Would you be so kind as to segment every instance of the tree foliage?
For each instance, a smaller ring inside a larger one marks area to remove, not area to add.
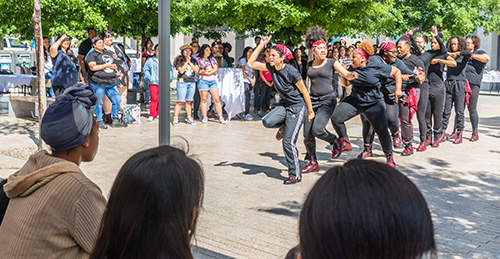
[[[474,32],[476,27],[482,27],[487,32],[495,31],[500,32],[499,0],[465,0],[461,1],[431,0],[303,0],[173,0],[171,4],[171,34],[189,33],[210,38],[217,38],[230,31],[236,32],[241,37],[270,34],[276,39],[287,40],[298,40],[306,31],[308,27],[318,25],[326,29],[330,35],[340,36],[375,35],[397,36],[420,24],[423,31],[429,31],[434,24],[447,35],[457,34],[462,35]],[[140,36],[150,37],[158,35],[158,0],[42,0],[42,23],[44,35],[53,36],[63,33],[76,37],[85,38],[87,25],[101,30],[111,25],[113,31],[120,35],[133,37]],[[33,34],[33,27],[30,20],[33,9],[33,0],[0,0],[0,33],[21,35],[24,39],[30,39]]]

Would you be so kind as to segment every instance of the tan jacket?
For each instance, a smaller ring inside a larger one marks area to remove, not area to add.
[[[26,163],[20,170],[9,177],[4,189],[7,196],[11,199],[0,227],[0,258],[88,258],[95,244],[106,203],[101,191],[97,185],[87,178],[76,164],[62,159],[50,156],[45,150],[32,155]]]

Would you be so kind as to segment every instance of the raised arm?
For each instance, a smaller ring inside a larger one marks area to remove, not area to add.
[[[398,102],[399,96],[400,98],[403,94],[402,93],[402,80],[401,71],[397,68],[393,66],[390,67],[392,67],[390,76],[395,79],[396,89],[395,93],[394,94],[396,98],[396,102]]]
[[[261,52],[265,45],[269,42],[272,37],[270,34],[269,36],[265,36],[261,39],[260,43],[256,48],[247,62],[247,65],[253,69],[260,70],[260,71],[265,70],[267,70],[265,63],[258,62],[256,61],[260,52]]]
[[[489,55],[485,53],[483,54],[472,54],[471,59],[479,61],[483,63],[488,63],[490,59]]]
[[[358,74],[355,72],[350,72],[346,69],[344,67],[340,62],[335,62],[334,65],[334,69],[344,78],[348,80],[353,80],[357,78],[358,78]]]
[[[53,59],[54,58],[57,56],[58,52],[58,50],[62,42],[68,38],[68,36],[64,34],[50,47],[50,55]]]
[[[439,36],[439,34],[436,26],[432,26],[431,33],[431,34],[437,41],[440,47],[439,52],[439,54],[445,54],[447,51],[446,45],[444,44],[442,40]]]

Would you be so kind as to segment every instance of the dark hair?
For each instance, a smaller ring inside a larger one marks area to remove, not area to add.
[[[154,48],[152,49],[156,51],[159,46],[158,42],[154,47]]]
[[[453,39],[457,39],[458,41],[458,51],[462,51],[467,50],[467,46],[466,42],[464,38],[460,36],[458,36],[454,35],[456,36],[451,36],[448,40],[446,44],[447,50],[451,52],[452,51],[453,51],[451,47],[452,43],[451,43]]]
[[[112,36],[111,32],[107,31],[109,30],[105,30],[101,32],[100,35],[102,39],[104,39],[108,37]]]
[[[151,43],[154,47],[153,41],[149,39],[150,40],[146,40],[144,43],[144,48],[147,49],[147,46],[150,41]]]
[[[210,48],[211,47],[207,44],[203,44],[200,49],[199,52],[199,56],[200,58],[204,58],[204,52],[206,48]],[[213,57],[213,53],[211,49],[210,55],[207,57],[208,59]]]
[[[247,59],[247,54],[250,49],[254,49],[253,48],[248,46],[244,48],[242,55],[240,58],[240,59],[243,58]]]
[[[95,31],[97,30],[93,27],[89,27],[87,28],[87,32],[88,34],[91,30],[95,30]]]
[[[262,39],[261,38],[260,36],[256,36],[254,39],[254,41],[258,39]]]
[[[299,48],[295,48],[292,54],[294,59],[296,58],[296,55],[297,51],[301,51],[301,52],[303,51]],[[300,56],[299,58],[301,58]]]
[[[418,46],[414,40],[413,38],[409,39],[406,35],[404,36],[403,36],[396,42],[396,46],[399,42],[403,42],[404,44],[408,44],[410,47],[410,53],[417,56],[421,54],[421,53]]]
[[[327,37],[326,30],[318,26],[314,26],[316,27],[309,27],[307,30],[305,38],[305,44],[306,48],[311,49],[313,44],[317,41],[321,39],[325,40]]]
[[[49,49],[45,49],[45,47],[43,47],[44,49],[44,58],[46,61],[47,57],[47,52],[51,51],[50,50],[50,46],[49,44]],[[50,43],[50,38],[46,36],[43,36],[42,43],[43,46],[43,40],[48,39]]]
[[[471,39],[474,45],[474,50],[478,50],[480,48],[481,44],[481,39],[476,35],[468,35],[467,34],[466,39]]]
[[[92,43],[93,45],[97,43],[97,41],[102,40],[104,39],[100,37],[102,36],[97,35],[99,36],[97,36],[92,39]]]
[[[422,34],[418,34],[420,35],[416,36],[416,38],[420,37],[423,38],[426,43],[430,42],[429,41],[428,37],[426,36],[428,35]]]
[[[347,47],[346,49],[345,45],[341,45],[339,48],[339,57],[340,55],[340,50],[343,49],[345,50],[345,55],[348,55],[347,54]],[[343,56],[345,57],[347,56]]]
[[[432,219],[426,201],[417,187],[404,175],[392,167],[375,161],[358,159],[349,161],[342,166],[337,166],[330,169],[320,178],[311,190],[304,204],[300,217],[300,250],[304,259],[339,258],[368,258],[379,259],[391,258],[414,259],[428,254],[432,258],[437,258]]]
[[[127,160],[120,170],[112,187],[101,225],[100,233],[90,258],[100,259],[105,258],[111,259],[116,258],[193,258],[190,247],[190,243],[195,233],[198,213],[201,209],[204,189],[204,175],[200,163],[187,156],[183,150],[170,146],[160,146],[155,148],[137,153]]]
[[[173,67],[178,67],[183,66],[186,61],[187,61],[183,54],[184,50],[185,50],[187,49],[183,49],[182,51],[181,49],[181,54],[177,56],[174,60],[173,65]],[[191,57],[192,59],[192,54]]]
[[[226,42],[222,44],[224,48],[228,48],[230,50],[227,52],[231,52],[232,48],[232,45],[230,43]]]
[[[212,49],[215,45],[222,45],[222,43],[217,41],[214,41],[211,45]]]

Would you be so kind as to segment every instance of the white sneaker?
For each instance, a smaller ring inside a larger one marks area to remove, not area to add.
[[[208,118],[207,117],[203,117],[202,122],[203,124],[207,124],[208,120]]]
[[[180,126],[179,122],[178,117],[174,117],[172,123],[173,125],[177,127],[178,126]]]
[[[224,125],[227,124],[227,120],[226,120],[222,117],[219,118],[220,123]]]
[[[188,116],[186,120],[185,120],[187,124],[194,125],[196,125],[196,123],[192,117],[190,115],[189,118]]]
[[[247,121],[251,121],[255,119],[249,114],[248,113],[245,117],[246,122]]]
[[[147,122],[151,122],[154,121],[154,117],[153,116],[149,116],[147,119]]]

